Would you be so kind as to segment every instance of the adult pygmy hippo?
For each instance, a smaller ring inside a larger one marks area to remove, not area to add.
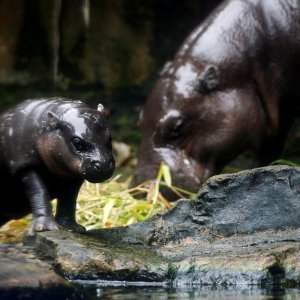
[[[198,190],[199,186],[209,177],[220,172],[224,166],[244,151],[249,150],[254,153],[255,162],[254,166],[266,165],[278,157],[283,147],[286,136],[293,120],[300,112],[299,98],[300,94],[300,5],[298,0],[228,0],[219,5],[188,37],[176,54],[174,59],[164,70],[149,96],[140,116],[141,121],[142,139],[133,184],[137,184],[149,179],[155,178],[160,163],[164,162],[170,167],[174,185],[193,191]]]
[[[32,211],[32,222],[28,234],[33,236],[36,231],[41,231],[57,229],[61,226],[66,229],[78,232],[85,231],[84,227],[76,223],[75,218],[76,199],[80,188],[85,179],[91,182],[101,182],[107,179],[112,175],[114,168],[114,159],[112,155],[111,135],[104,118],[103,106],[99,104],[97,110],[91,108],[82,102],[63,98],[47,98],[43,99],[28,99],[0,116],[0,180],[2,197],[0,212],[0,225],[11,219],[22,217]],[[50,200],[54,198],[58,200],[55,219],[53,218]]]

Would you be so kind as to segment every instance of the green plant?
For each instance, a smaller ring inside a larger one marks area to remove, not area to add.
[[[300,167],[300,165],[297,164],[291,161],[283,159],[279,159],[274,161],[269,165],[285,165],[295,167]]]

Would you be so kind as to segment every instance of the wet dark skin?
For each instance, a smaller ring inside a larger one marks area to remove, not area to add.
[[[106,124],[103,107],[100,103],[97,110],[92,109],[83,102],[62,98],[47,98],[43,99],[28,99],[0,116],[0,179],[2,196],[2,200],[0,214],[0,226],[11,219],[20,218],[32,212],[32,222],[27,235],[34,235],[36,231],[54,230],[61,228],[78,232],[85,231],[84,227],[76,223],[75,218],[76,201],[79,190],[84,180],[95,183],[101,182],[109,178],[113,173],[115,164],[112,152],[110,132]],[[52,216],[51,201],[54,197],[58,200],[57,209],[55,218]]]
[[[214,174],[218,174],[226,164],[245,151],[252,151],[254,158],[253,167],[265,165],[276,159],[282,150],[286,137],[294,118],[300,115],[300,87],[299,83],[300,73],[300,5],[298,0],[230,0],[224,2],[205,19],[187,38],[170,63],[166,65],[145,104],[140,116],[142,137],[134,179],[132,185],[155,178],[161,161],[170,166],[174,185],[196,192],[204,181]],[[177,196],[166,193],[165,196],[172,198]]]

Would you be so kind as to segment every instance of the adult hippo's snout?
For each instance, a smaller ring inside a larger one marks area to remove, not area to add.
[[[294,118],[300,115],[300,90],[299,86],[300,68],[300,51],[299,0],[226,0],[209,15],[188,37],[171,62],[167,64],[153,88],[141,112],[140,119],[142,136],[133,183],[135,185],[147,180],[155,179],[159,167],[162,162],[170,167],[173,185],[192,191],[197,191],[206,179],[222,170],[224,166],[245,151],[253,152],[254,166],[264,166],[278,158],[283,148],[285,140]]]
[[[147,152],[140,151],[140,155],[138,159],[138,163],[135,170],[131,186],[137,186],[137,185],[147,181],[156,179],[161,163],[165,164],[169,166],[172,180],[172,185],[175,187],[180,187],[189,192],[197,192],[198,188],[203,182],[200,182],[199,178],[203,178],[203,181],[210,177],[212,174],[209,172],[213,169],[208,169],[205,165],[201,165],[190,158],[187,158],[185,152],[178,149],[166,148],[159,148],[152,150],[149,146]],[[164,197],[171,201],[176,199],[179,197],[173,191],[166,186],[161,186],[160,191]]]

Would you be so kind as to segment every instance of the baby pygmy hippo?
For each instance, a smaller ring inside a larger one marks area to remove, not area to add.
[[[32,213],[32,222],[27,235],[34,235],[36,231],[54,230],[60,227],[77,232],[82,232],[86,228],[76,223],[75,218],[76,201],[79,190],[84,180],[95,183],[101,182],[112,176],[115,165],[112,153],[111,135],[106,123],[103,106],[99,104],[97,110],[91,108],[83,102],[64,98],[43,98],[41,99],[30,99],[23,102],[4,113],[0,117],[0,181],[1,189],[0,226],[9,220],[24,217],[27,213]],[[55,220],[52,214],[50,199],[58,199]]]

